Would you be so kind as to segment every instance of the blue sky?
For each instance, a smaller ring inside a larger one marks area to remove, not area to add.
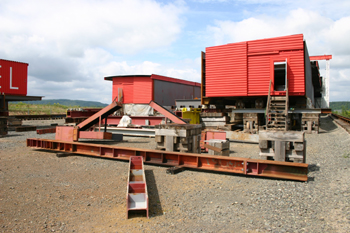
[[[332,54],[331,69],[330,101],[350,101],[350,1],[307,1],[247,0],[230,1],[220,0],[165,1],[143,0],[76,0],[72,1],[64,0],[57,1],[43,0],[0,0],[0,58],[29,63],[29,72],[28,95],[43,96],[47,99],[66,98],[70,99],[91,100],[107,103],[111,102],[112,82],[102,80],[106,76],[128,74],[158,74],[187,80],[200,82],[200,53],[210,46],[256,39],[303,33],[308,46],[310,55]],[[325,62],[321,62],[321,73],[325,74]]]

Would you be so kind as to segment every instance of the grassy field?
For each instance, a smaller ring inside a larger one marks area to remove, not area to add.
[[[79,108],[79,106],[67,106],[55,103],[53,104],[45,104],[47,105],[39,104],[29,104],[20,102],[18,103],[9,103],[9,115],[31,115],[52,114],[66,114],[67,109],[72,108]]]

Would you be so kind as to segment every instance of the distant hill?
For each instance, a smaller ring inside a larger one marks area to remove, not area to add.
[[[333,111],[336,110],[342,110],[344,108],[345,108],[344,110],[350,110],[350,101],[341,101],[339,102],[330,102],[330,107]]]
[[[100,102],[94,101],[73,100],[63,99],[45,99],[47,100],[35,101],[22,101],[23,103],[34,104],[40,104],[44,105],[51,104],[58,104],[68,106],[88,107],[104,107],[108,105]],[[19,102],[14,102],[17,103]]]

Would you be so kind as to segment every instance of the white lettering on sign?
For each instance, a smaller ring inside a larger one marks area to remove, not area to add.
[[[18,87],[13,87],[12,84],[12,67],[10,67],[10,89],[14,89],[18,90]]]

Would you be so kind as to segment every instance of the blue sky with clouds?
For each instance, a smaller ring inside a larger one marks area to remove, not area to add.
[[[180,1],[128,0],[77,0],[73,1],[67,0],[54,1],[48,0],[0,0],[0,58],[29,63],[29,76],[28,95],[45,96],[45,99],[63,98],[100,101],[106,103],[111,102],[112,82],[102,80],[106,76],[128,74],[149,74],[154,73],[187,80],[200,82],[200,52],[209,46],[286,35],[303,33],[308,46],[310,55],[332,54],[331,67],[330,101],[350,101],[350,1],[337,0],[339,1],[312,0],[308,1],[290,0],[281,1],[273,0],[202,0]],[[325,75],[325,62],[321,62],[321,72]]]

